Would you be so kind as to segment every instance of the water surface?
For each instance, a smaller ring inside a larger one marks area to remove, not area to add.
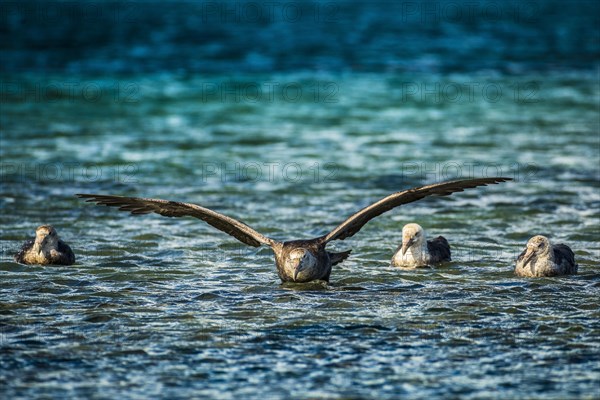
[[[207,2],[107,2],[92,9],[90,2],[28,2],[3,4],[0,54],[0,392],[2,398],[205,398],[238,399],[253,398],[398,399],[464,398],[591,399],[600,397],[600,163],[597,2],[475,2],[475,17],[444,15],[444,6],[465,9],[467,2],[431,2],[437,11],[412,10],[412,2],[304,3],[300,22],[274,15],[254,20],[241,18],[248,2],[235,2],[237,8],[208,17]],[[497,175],[512,177],[515,181],[404,205],[370,222],[355,237],[330,245],[332,250],[353,250],[351,257],[332,271],[330,284],[281,285],[270,249],[249,248],[198,220],[129,215],[80,201],[74,193],[98,193],[165,198],[197,203],[240,219],[266,235],[282,240],[314,237],[328,232],[352,213],[389,193],[435,181]],[[529,279],[513,277],[513,263],[528,239],[538,233],[574,248],[580,274],[568,277]],[[452,243],[453,261],[440,267],[407,271],[390,268],[389,262],[407,222],[419,222],[431,236],[444,235]],[[76,266],[22,266],[11,261],[20,246],[42,223],[52,224],[77,253]]]

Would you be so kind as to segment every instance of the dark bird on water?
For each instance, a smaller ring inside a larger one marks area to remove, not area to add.
[[[256,247],[267,245],[273,250],[279,277],[284,282],[307,282],[315,280],[329,281],[332,266],[342,262],[349,256],[350,251],[334,253],[326,250],[326,245],[333,240],[343,240],[354,235],[370,220],[398,206],[416,201],[432,195],[443,196],[471,188],[508,181],[511,178],[494,177],[444,182],[398,192],[390,195],[364,208],[351,216],[330,232],[322,236],[307,240],[278,241],[261,234],[242,222],[198,205],[158,199],[91,194],[77,194],[78,197],[88,199],[87,202],[94,202],[100,205],[112,206],[136,214],[156,213],[168,217],[192,216],[202,220],[214,227],[234,237],[245,244]]]
[[[529,240],[524,251],[519,255],[514,272],[517,276],[528,277],[545,277],[576,274],[579,266],[576,264],[573,251],[566,244],[560,244],[552,245],[547,237],[540,235],[536,235]]]
[[[406,268],[413,268],[427,266],[449,261],[451,261],[451,253],[449,243],[444,237],[440,236],[432,240],[427,240],[425,232],[421,226],[415,223],[411,223],[404,226],[402,232],[402,243],[398,248],[392,259],[392,265],[397,267]]]
[[[75,263],[75,256],[71,248],[64,242],[60,239],[54,227],[47,225],[42,225],[36,229],[36,238],[25,243],[19,253],[14,256],[16,262],[24,264],[57,265],[70,265]]]

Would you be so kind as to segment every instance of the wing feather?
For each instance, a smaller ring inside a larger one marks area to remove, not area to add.
[[[168,217],[180,217],[189,216],[197,218],[222,231],[234,237],[244,243],[254,247],[259,247],[262,243],[271,246],[278,242],[270,238],[266,237],[244,223],[227,216],[195,204],[158,199],[90,194],[76,194],[80,198],[88,199],[85,202],[90,202],[111,207],[118,207],[119,210],[130,212],[135,215],[139,215],[153,213]]]
[[[437,263],[442,262],[451,261],[451,249],[449,243],[443,236],[439,236],[431,241],[427,241],[428,250],[432,259],[432,262]]]
[[[461,192],[467,189],[499,183],[511,180],[511,178],[499,177],[485,178],[460,180],[438,183],[394,193],[366,207],[351,216],[326,235],[319,239],[324,243],[334,240],[343,240],[354,235],[368,222],[372,219],[396,207],[422,199],[429,196],[446,196],[456,192]]]
[[[35,240],[33,239],[29,239],[31,240],[26,241],[18,253],[13,256],[14,260],[18,263],[25,264],[25,254],[33,247]]]
[[[566,273],[577,273],[578,266],[575,261],[575,256],[573,252],[570,247],[564,244],[557,244],[553,246],[554,257],[557,264],[565,269]]]

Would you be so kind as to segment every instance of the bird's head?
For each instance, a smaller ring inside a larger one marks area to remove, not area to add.
[[[425,234],[423,228],[419,225],[415,223],[411,223],[404,226],[402,232],[402,254],[405,254],[409,248],[415,247],[419,248],[423,245],[425,238]]]
[[[295,282],[302,282],[312,280],[312,270],[316,268],[317,264],[317,259],[309,250],[302,248],[296,248],[289,253],[289,257],[286,261],[286,267]]]
[[[522,265],[526,265],[536,256],[538,257],[543,256],[549,253],[551,248],[551,244],[548,238],[544,236],[540,235],[536,235],[529,240],[526,246],[526,249],[523,261],[525,263]]]
[[[36,229],[36,237],[35,241],[38,245],[41,251],[50,249],[55,248],[58,244],[59,237],[56,231],[53,226],[47,225],[42,225]]]

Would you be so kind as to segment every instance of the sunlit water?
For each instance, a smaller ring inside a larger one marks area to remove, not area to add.
[[[289,2],[76,2],[26,1],[0,4],[0,399],[50,398],[395,399],[467,398],[538,399],[600,398],[600,163],[598,1],[581,1]],[[325,233],[355,211],[392,192],[435,181],[497,175],[512,177],[515,181],[402,206],[371,221],[355,236],[330,248],[354,251],[349,259],[334,268],[330,284],[281,285],[270,249],[249,248],[198,220],[131,215],[81,202],[73,194],[83,192],[158,197],[198,203],[242,220],[266,235],[279,239],[311,238]],[[572,246],[580,267],[577,276],[529,279],[512,276],[515,258],[535,233]],[[453,262],[436,268],[402,271],[388,266],[406,222],[419,222],[431,236],[444,235],[452,244]],[[53,224],[77,254],[77,265],[66,267],[20,266],[11,260],[21,245],[42,223]]]
[[[596,77],[586,73],[520,77],[463,75],[317,74],[290,73],[225,77],[161,74],[114,78],[14,75],[6,79],[38,90],[11,93],[2,106],[2,148],[0,303],[1,389],[4,398],[39,396],[210,398],[422,398],[459,396],[465,398],[597,398],[600,372],[600,208],[598,110],[599,92]],[[358,209],[391,192],[434,181],[498,174],[516,179],[512,182],[403,206],[370,222],[353,238],[333,244],[332,249],[354,249],[351,257],[333,270],[330,284],[282,285],[277,278],[271,250],[249,248],[195,219],[174,220],[157,216],[136,217],[80,201],[73,194],[83,192],[159,197],[198,203],[240,219],[276,239],[308,238],[323,234]],[[575,249],[580,273],[571,277],[527,279],[512,276],[515,258],[533,234],[544,234]],[[403,271],[388,266],[404,223],[419,222],[432,235],[445,235],[452,245],[453,263],[431,269]],[[76,252],[78,264],[67,267],[20,266],[11,260],[21,244],[42,223],[52,224]],[[97,92],[54,90],[47,82],[76,84]],[[439,87],[436,98],[422,86]]]

